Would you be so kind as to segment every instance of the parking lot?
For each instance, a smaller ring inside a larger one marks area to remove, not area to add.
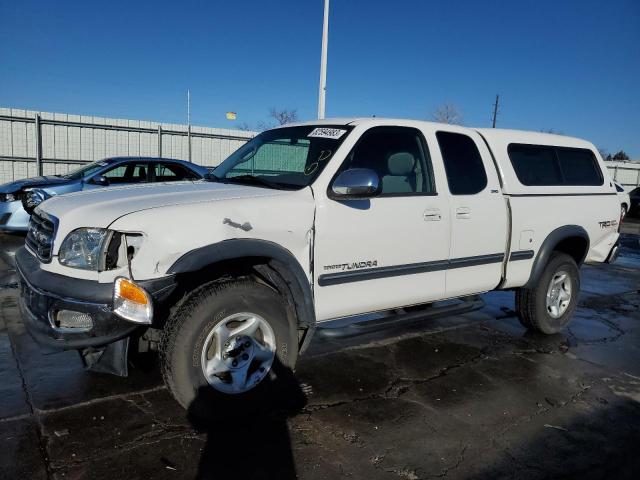
[[[319,333],[309,352],[300,360],[295,377],[285,377],[261,406],[232,401],[224,405],[198,405],[198,411],[183,412],[164,387],[154,355],[133,358],[128,379],[85,372],[76,351],[44,356],[24,329],[17,306],[17,283],[12,254],[24,241],[22,236],[0,235],[0,473],[1,478],[252,478],[355,479],[494,478],[636,478],[639,471],[640,402],[640,222],[623,224],[623,249],[617,264],[583,268],[581,304],[570,327],[556,336],[527,334],[514,315],[512,292],[495,292],[485,295],[486,306],[480,311],[357,336],[334,337],[329,330]]]

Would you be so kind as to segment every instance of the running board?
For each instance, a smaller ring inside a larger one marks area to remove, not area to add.
[[[315,334],[327,338],[340,338],[351,337],[385,330],[391,328],[396,328],[416,324],[423,321],[455,315],[459,315],[479,310],[485,306],[485,303],[480,296],[473,296],[460,299],[459,303],[442,305],[435,304],[427,306],[420,310],[395,314],[386,317],[352,323],[342,327],[324,327],[319,324]]]

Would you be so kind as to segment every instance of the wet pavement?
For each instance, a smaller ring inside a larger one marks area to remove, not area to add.
[[[513,293],[495,292],[485,295],[486,307],[478,312],[444,318],[357,337],[340,338],[318,335],[310,351],[300,360],[295,377],[285,372],[264,397],[212,405],[199,398],[186,413],[177,405],[162,384],[156,357],[150,354],[132,360],[128,379],[85,372],[75,351],[43,356],[24,329],[17,307],[17,291],[12,252],[24,241],[20,236],[0,235],[0,478],[141,478],[292,478],[311,479],[542,478],[637,478],[640,466],[640,315],[640,224],[627,223],[622,255],[617,264],[583,268],[581,304],[571,325],[560,334],[546,337],[525,332],[513,314]]]

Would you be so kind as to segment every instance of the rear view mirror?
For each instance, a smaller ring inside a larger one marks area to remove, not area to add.
[[[110,183],[108,179],[105,176],[101,175],[96,175],[91,179],[91,183],[102,186],[108,186]]]
[[[342,172],[335,180],[331,188],[332,196],[336,198],[367,198],[377,196],[380,192],[380,183],[378,175],[373,170],[365,168],[354,168]]]

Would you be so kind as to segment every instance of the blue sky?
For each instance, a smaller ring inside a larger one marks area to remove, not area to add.
[[[640,0],[593,1],[589,0],[482,1],[332,0],[329,46],[327,116],[387,116],[425,119],[444,101],[458,105],[468,126],[489,126],[494,94],[501,93],[499,127],[537,130],[550,129],[588,139],[612,152],[622,149],[640,159]],[[316,116],[322,11],[322,0],[220,1],[134,1],[0,0],[0,106],[28,109],[181,123],[186,121],[186,88],[192,91],[192,123],[229,128],[244,120],[252,126],[265,119],[269,107],[297,108],[300,119],[312,119]],[[238,122],[225,121],[224,113],[230,110],[238,112]]]

